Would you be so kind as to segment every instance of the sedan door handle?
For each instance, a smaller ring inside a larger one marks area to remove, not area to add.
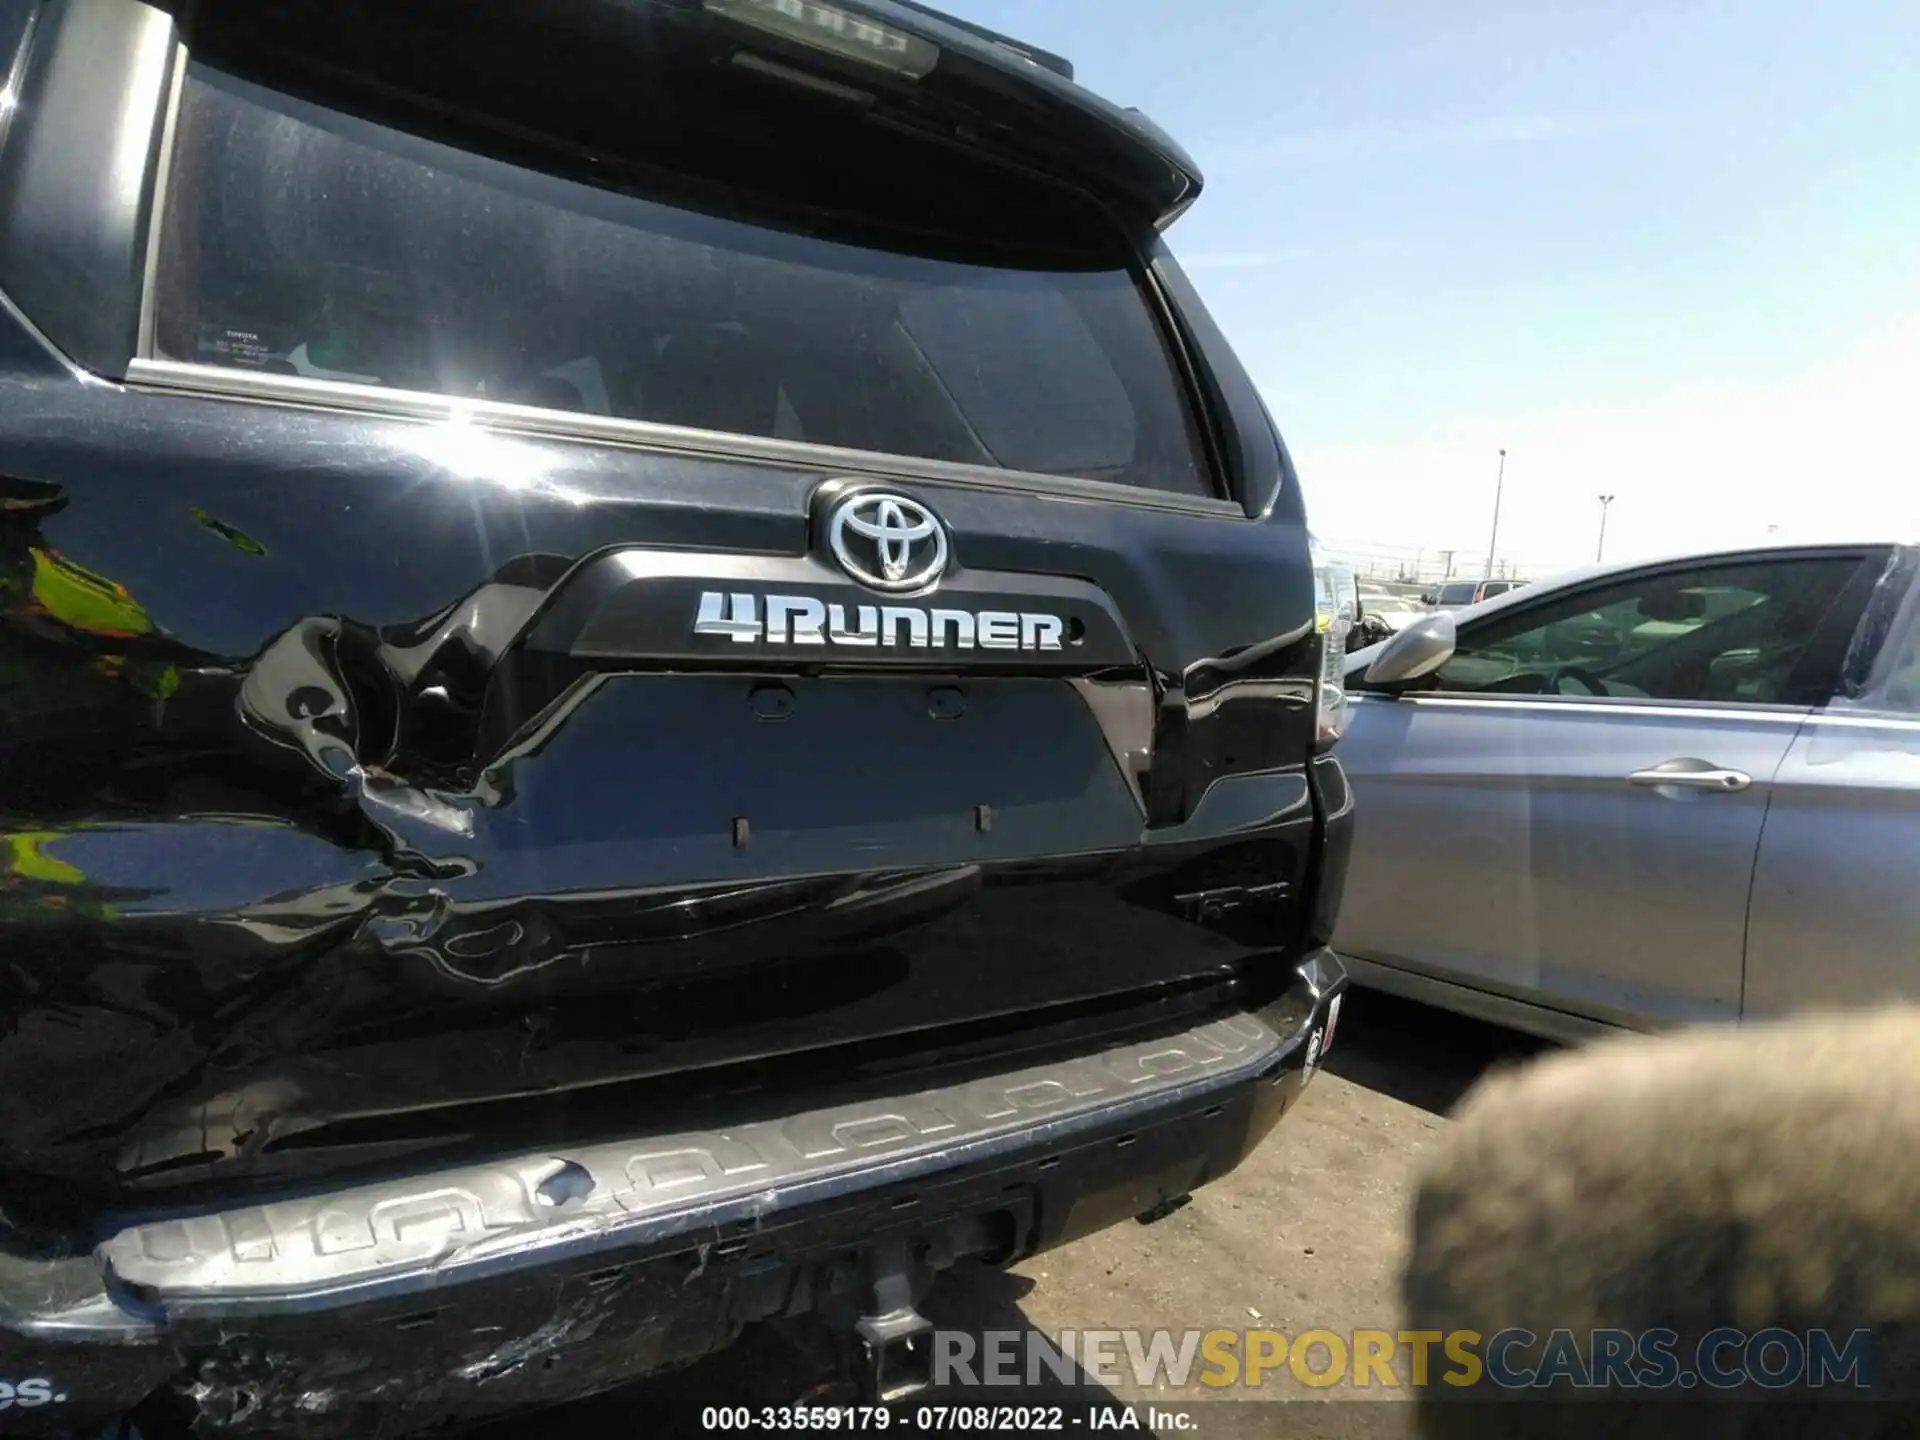
[[[1632,784],[1649,787],[1682,786],[1724,792],[1735,792],[1747,789],[1752,783],[1750,775],[1740,771],[1716,766],[1707,761],[1683,757],[1664,762],[1654,767],[1633,772],[1627,778]]]

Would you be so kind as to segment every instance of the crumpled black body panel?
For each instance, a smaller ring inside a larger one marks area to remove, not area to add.
[[[0,315],[0,1152],[3,1174],[42,1179],[19,1209],[55,1219],[132,1187],[201,1187],[365,1165],[472,1141],[502,1125],[593,1128],[699,1073],[707,1086],[781,1084],[985,1025],[1238,980],[1302,941],[1319,813],[1308,778],[1316,648],[1305,534],[1291,490],[1261,519],[912,481],[904,488],[940,513],[965,571],[1071,579],[1109,601],[1132,653],[1001,672],[984,660],[831,666],[542,651],[525,643],[596,559],[631,547],[784,558],[814,554],[813,503],[830,472],[108,387],[68,373],[12,319]],[[1137,777],[1089,697],[1096,691],[1143,717]],[[778,717],[754,696],[770,685],[787,692]]]

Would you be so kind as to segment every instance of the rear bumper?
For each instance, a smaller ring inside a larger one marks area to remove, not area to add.
[[[887,1238],[905,1239],[932,1269],[963,1254],[1013,1260],[1135,1216],[1232,1170],[1279,1119],[1309,1081],[1345,971],[1328,950],[1299,961],[1286,991],[1269,1005],[1166,1036],[987,1074],[923,1077],[861,1096],[820,1096],[788,1113],[703,1132],[656,1134],[214,1212],[135,1219],[83,1256],[52,1262],[0,1256],[0,1375],[46,1375],[66,1401],[43,1407],[48,1424],[73,1424],[76,1405],[113,1412],[170,1385],[244,1429],[297,1423],[307,1433],[333,1414],[350,1430],[365,1403],[452,1414],[581,1394],[718,1348],[748,1321],[815,1310],[836,1287],[832,1275]]]

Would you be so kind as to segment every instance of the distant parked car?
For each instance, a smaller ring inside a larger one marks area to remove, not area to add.
[[[1360,816],[1336,941],[1355,981],[1568,1039],[1603,1025],[1650,1028],[1920,993],[1920,577],[1920,549],[1885,544],[1731,551],[1647,564],[1589,568],[1449,615],[1434,615],[1347,659],[1351,722],[1340,751]]]
[[[1484,580],[1479,582],[1468,581],[1450,582],[1440,586],[1425,597],[1427,604],[1434,610],[1446,612],[1454,611],[1509,592],[1519,587],[1519,582],[1503,580]]]

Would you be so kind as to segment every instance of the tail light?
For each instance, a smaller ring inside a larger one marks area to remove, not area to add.
[[[1348,637],[1358,614],[1357,582],[1348,564],[1325,558],[1316,548],[1313,555],[1316,592],[1316,624],[1321,646],[1320,668],[1316,686],[1316,741],[1321,748],[1330,747],[1343,736],[1348,720],[1348,705],[1345,690],[1345,660]]]

